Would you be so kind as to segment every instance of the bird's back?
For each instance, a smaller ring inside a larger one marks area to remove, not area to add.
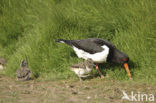
[[[84,62],[80,62],[82,63],[74,64],[70,67],[72,68],[81,68],[85,69],[86,68]]]
[[[18,69],[16,73],[18,79],[21,79],[26,80],[30,79],[31,73],[30,69],[27,67],[22,67]]]

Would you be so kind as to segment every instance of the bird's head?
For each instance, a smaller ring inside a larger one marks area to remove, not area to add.
[[[21,67],[27,67],[28,65],[27,61],[25,60],[24,59],[21,63]]]
[[[94,63],[92,59],[88,58],[88,59],[84,61],[87,66],[92,66],[90,67],[94,66]]]
[[[116,50],[113,51],[112,57],[111,61],[114,62],[121,64],[123,64],[128,74],[129,78],[130,79],[131,79],[131,75],[129,70],[129,66],[128,65],[129,59],[128,55],[124,54],[126,53],[120,52],[120,51],[116,49]]]

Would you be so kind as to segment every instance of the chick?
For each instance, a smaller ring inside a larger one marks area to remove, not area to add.
[[[91,73],[91,72],[93,68],[94,64],[92,59],[88,59],[84,61],[84,62],[72,65],[70,69],[72,70],[70,71],[74,71],[77,76],[78,74],[78,76],[80,79],[81,82],[83,80],[80,78],[85,77],[91,76],[88,74]]]
[[[28,64],[26,60],[23,60],[21,63],[21,65],[19,69],[18,69],[16,73],[16,77],[18,81],[24,81],[32,79],[31,78],[32,73],[30,69],[28,68]]]

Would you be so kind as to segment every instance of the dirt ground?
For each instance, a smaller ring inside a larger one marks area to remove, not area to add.
[[[49,81],[40,81],[34,80],[22,82],[19,82],[11,78],[10,78],[0,75],[0,103],[138,103],[138,102],[135,101],[131,102],[127,100],[123,100],[121,99],[123,95],[122,91],[124,90],[129,96],[132,90],[136,93],[141,92],[140,94],[142,93],[146,93],[146,94],[150,93],[154,94],[155,97],[156,95],[156,85],[150,85],[143,83],[138,83],[131,81],[126,82],[122,82],[105,78],[103,79],[98,78],[87,80],[81,82],[77,79],[78,80],[69,80]],[[145,102],[146,103],[151,103],[151,102],[147,101],[149,102]],[[155,102],[152,102],[153,103],[156,103],[156,99]],[[144,103],[144,102],[140,102],[140,103]]]

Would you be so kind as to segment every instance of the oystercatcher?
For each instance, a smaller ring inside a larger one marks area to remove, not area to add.
[[[21,67],[17,70],[16,75],[18,81],[24,81],[32,79],[31,78],[31,74],[32,74],[30,69],[28,68],[28,64],[26,60],[23,60],[21,64]]]
[[[128,66],[129,56],[124,53],[118,50],[113,44],[106,40],[99,38],[87,38],[89,39],[77,40],[71,40],[57,39],[56,42],[63,43],[64,43],[72,47],[75,52],[79,58],[82,58],[86,60],[86,59],[91,58],[96,64],[97,62],[96,67],[96,69],[102,78],[103,77],[104,77],[100,71],[97,64],[99,63],[108,62],[106,61],[110,62],[113,62],[123,64],[128,74],[130,80],[131,78],[131,74]]]
[[[82,77],[86,77],[90,76],[89,73],[92,72],[93,73],[92,70],[94,65],[93,60],[89,58],[90,59],[88,59],[83,62],[76,64],[72,65],[70,69],[72,69],[70,70],[75,72],[75,74],[77,74],[80,79],[80,82]],[[92,74],[92,75],[93,75],[94,74]]]

